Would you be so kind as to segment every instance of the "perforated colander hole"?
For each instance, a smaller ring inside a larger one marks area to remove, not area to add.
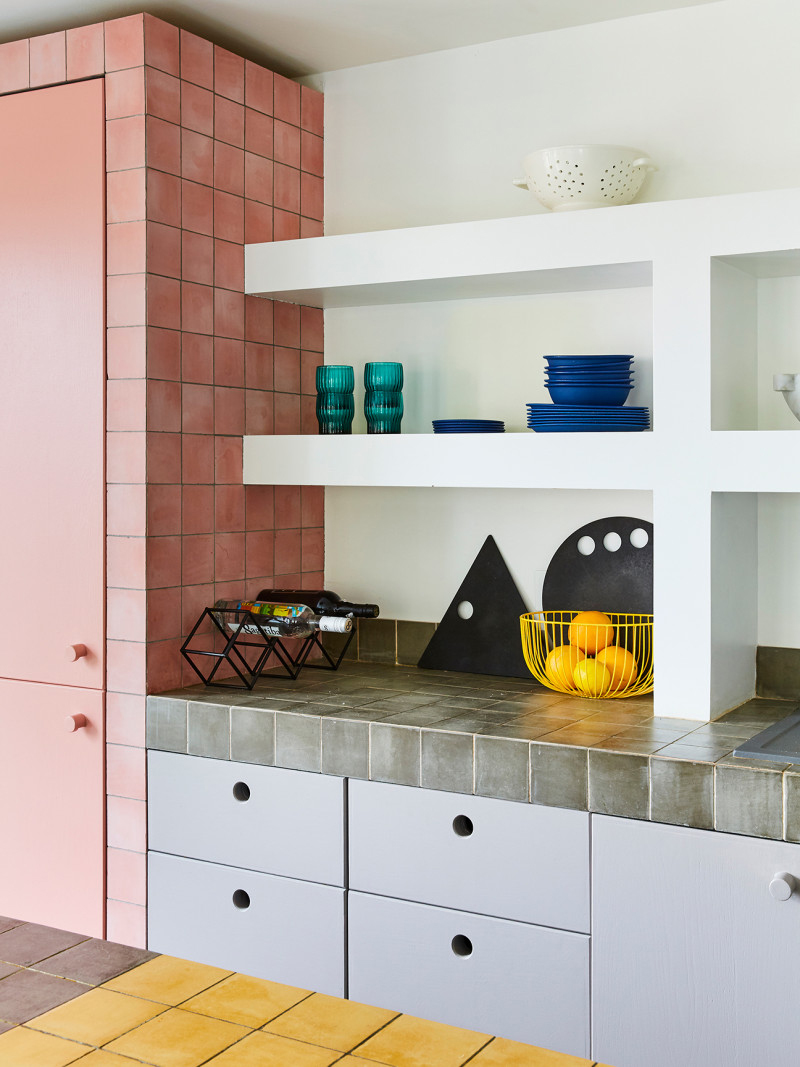
[[[249,800],[251,795],[249,786],[244,781],[239,781],[234,784],[232,792],[235,799],[240,802],[245,802]]]
[[[243,910],[249,908],[251,903],[249,894],[245,891],[240,889],[234,892],[232,898],[232,902],[237,909]]]
[[[471,940],[464,935],[456,935],[452,940],[451,947],[454,954],[461,957],[467,957],[471,955],[473,950],[473,946]]]

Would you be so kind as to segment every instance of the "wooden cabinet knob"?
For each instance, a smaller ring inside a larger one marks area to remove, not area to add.
[[[778,872],[774,876],[770,883],[769,888],[770,893],[773,898],[778,901],[785,901],[790,899],[797,887],[797,883],[793,875],[787,872]]]
[[[73,662],[78,660],[87,656],[89,651],[88,647],[85,644],[79,643],[77,644],[69,645],[67,648],[66,653],[68,661]]]
[[[64,721],[65,729],[69,732],[74,732],[88,726],[88,720],[85,715],[81,713],[66,716]]]

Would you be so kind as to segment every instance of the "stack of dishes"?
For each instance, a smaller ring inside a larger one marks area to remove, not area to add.
[[[434,433],[504,433],[504,422],[499,420],[459,419],[432,420]]]
[[[574,355],[544,356],[547,364],[545,382],[553,404],[528,404],[528,427],[538,432],[642,431],[649,428],[649,409],[641,407],[623,407],[633,386],[632,355]]]
[[[528,403],[527,427],[538,432],[572,432],[641,431],[649,429],[649,409],[644,407],[599,406]]]

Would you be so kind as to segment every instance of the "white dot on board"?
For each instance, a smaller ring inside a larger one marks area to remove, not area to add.
[[[466,620],[472,617],[474,610],[473,605],[468,601],[463,601],[458,604],[457,611],[459,617]]]
[[[608,532],[603,539],[603,544],[606,550],[610,552],[614,552],[618,551],[622,544],[622,540],[619,534],[615,532]]]
[[[633,547],[638,548],[643,548],[649,543],[649,535],[643,528],[635,528],[630,535],[630,542]]]
[[[595,550],[595,541],[589,536],[584,536],[579,539],[577,545],[578,551],[583,555],[587,556],[592,554]]]

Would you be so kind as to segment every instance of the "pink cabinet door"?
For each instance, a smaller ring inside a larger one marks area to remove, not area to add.
[[[0,583],[3,623],[0,629],[0,676],[102,689],[104,649],[104,111],[101,79],[0,97],[0,127],[3,161],[0,171],[0,485],[2,496],[0,531]],[[70,660],[72,645],[86,646],[87,655]]]
[[[0,880],[0,914],[97,937],[104,935],[104,764],[103,694],[95,690],[0,680],[0,845],[3,876]]]

